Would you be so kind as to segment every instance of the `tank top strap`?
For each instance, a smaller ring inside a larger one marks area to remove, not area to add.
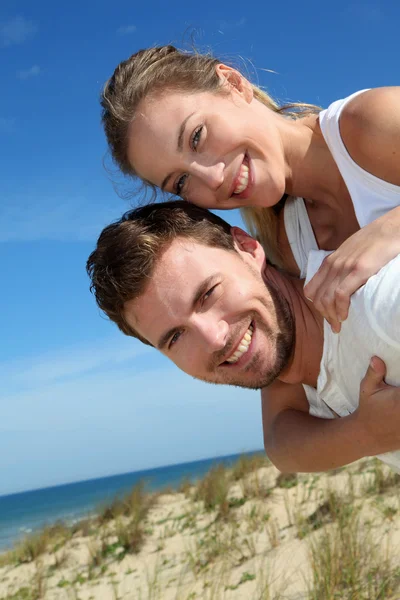
[[[284,208],[284,221],[287,237],[294,257],[300,271],[300,278],[306,278],[308,255],[311,250],[318,250],[318,245],[311,225],[303,198],[289,196],[286,200]]]
[[[320,112],[319,119],[322,134],[342,176],[350,194],[359,226],[363,227],[400,204],[400,187],[389,182],[385,181],[366,171],[355,162],[350,155],[342,139],[340,131],[340,117],[346,105],[357,96],[369,90],[361,90],[343,99],[335,101],[326,109]]]

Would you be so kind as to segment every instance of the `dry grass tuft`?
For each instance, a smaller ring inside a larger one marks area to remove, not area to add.
[[[229,482],[227,470],[221,465],[217,465],[211,469],[205,477],[198,483],[193,496],[194,501],[200,501],[204,503],[204,508],[208,511],[217,510],[219,518],[220,517],[226,518],[230,510],[228,498],[229,488]]]
[[[328,513],[331,519],[335,519],[335,523],[324,527],[310,540],[310,558],[312,569],[312,586],[309,590],[309,600],[334,600],[338,597],[342,600],[364,600],[390,598],[400,586],[400,569],[393,569],[388,557],[384,557],[381,546],[378,540],[374,540],[370,527],[362,520],[360,511],[345,503],[340,503],[337,499],[325,509],[325,518]]]
[[[251,456],[242,455],[232,467],[231,474],[233,481],[238,481],[244,479],[246,476],[263,467],[267,467],[271,465],[270,461],[267,458],[264,454],[260,454],[249,455]]]
[[[400,489],[400,474],[393,471],[381,462],[377,460],[373,462],[372,471],[372,477],[369,478],[364,490],[365,493],[374,495],[378,494],[380,495],[385,493],[390,490]]]
[[[58,522],[50,526],[48,526],[37,532],[28,535],[15,545],[15,549],[2,556],[0,566],[11,563],[15,563],[20,564],[33,562],[47,552],[55,552],[64,545],[67,540],[71,538],[71,529],[61,522]]]

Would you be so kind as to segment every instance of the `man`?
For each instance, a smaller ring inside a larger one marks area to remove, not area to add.
[[[378,358],[371,364],[364,380],[365,367],[374,353],[384,357],[391,384],[400,384],[400,290],[393,286],[393,278],[400,275],[400,257],[391,263],[354,295],[348,318],[336,337],[302,293],[303,282],[286,275],[266,264],[264,252],[259,243],[239,228],[233,228],[214,214],[181,201],[175,201],[139,208],[128,213],[119,221],[103,230],[87,266],[98,305],[123,332],[157,348],[188,374],[208,382],[262,389],[264,439],[266,452],[278,468],[284,471],[320,471],[338,467],[365,456],[388,452],[400,447],[400,402],[400,390],[384,385],[385,367]],[[383,459],[400,467],[400,458],[394,452]],[[312,277],[323,256],[316,252],[317,263],[307,274]]]

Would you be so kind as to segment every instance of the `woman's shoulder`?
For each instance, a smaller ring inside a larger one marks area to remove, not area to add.
[[[352,159],[361,167],[377,177],[395,185],[400,185],[400,173],[398,167],[398,158],[400,154],[400,87],[382,87],[368,90],[353,97],[343,107],[340,117],[340,134],[343,142]]]
[[[389,86],[369,89],[356,93],[349,97],[342,111],[342,115],[351,116],[358,119],[362,118],[367,121],[379,115],[388,116],[388,109],[398,108],[400,96],[400,86]]]

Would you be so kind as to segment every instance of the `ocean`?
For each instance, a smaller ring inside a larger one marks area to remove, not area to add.
[[[21,538],[27,534],[60,520],[70,524],[95,513],[102,506],[110,502],[116,497],[123,495],[131,489],[134,485],[143,480],[148,491],[157,491],[167,487],[177,488],[183,480],[188,479],[193,482],[203,477],[214,464],[219,463],[229,466],[236,462],[241,455],[236,454],[191,462],[178,464],[100,478],[8,495],[0,496],[0,551],[4,551],[10,548]],[[245,454],[250,455],[262,452],[260,450]]]

